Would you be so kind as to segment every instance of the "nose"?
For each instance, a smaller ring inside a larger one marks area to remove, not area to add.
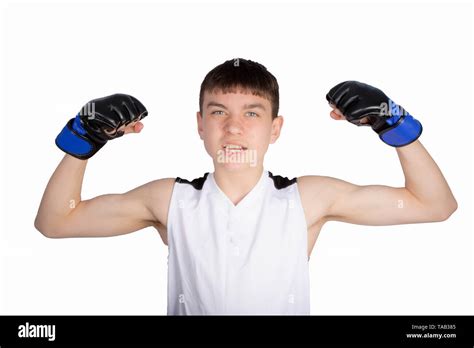
[[[228,117],[224,126],[224,129],[226,133],[235,134],[242,134],[242,126],[240,122],[237,117],[231,116],[232,117]]]

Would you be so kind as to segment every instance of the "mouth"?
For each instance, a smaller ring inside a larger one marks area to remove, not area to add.
[[[234,152],[243,151],[247,150],[247,147],[243,146],[244,145],[232,144],[225,144],[221,147],[227,152]]]

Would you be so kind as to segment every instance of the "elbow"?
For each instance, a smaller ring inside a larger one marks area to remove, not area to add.
[[[34,225],[35,229],[41,233],[44,236],[51,239],[49,231],[45,225],[38,216],[35,218]]]
[[[35,229],[41,233],[41,234],[45,235],[45,230],[44,226],[41,221],[39,217],[37,215],[34,221],[34,225]]]
[[[34,223],[34,227],[44,236],[48,238],[57,238],[59,237],[57,233],[55,233],[54,229],[37,216],[35,219]]]
[[[453,213],[457,210],[458,206],[457,201],[453,198],[451,202],[447,203],[440,208],[435,210],[436,212],[434,216],[433,222],[440,222],[445,221],[450,218]]]

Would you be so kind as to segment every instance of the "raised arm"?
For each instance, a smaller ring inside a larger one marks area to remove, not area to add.
[[[170,178],[153,181],[123,194],[108,194],[85,200],[81,200],[81,188],[87,161],[79,160],[69,155],[66,155],[53,174],[45,190],[35,221],[35,227],[44,235],[51,238],[84,237],[101,237],[121,235],[142,229],[151,226],[166,226],[166,221],[170,198],[174,180]]]
[[[457,208],[457,203],[441,171],[428,152],[417,139],[421,133],[421,124],[400,107],[395,104],[380,91],[370,86],[351,81],[333,87],[327,97],[334,108],[330,116],[337,120],[346,120],[358,125],[369,125],[378,133],[382,141],[396,148],[405,179],[405,187],[394,187],[382,185],[373,185],[361,186],[330,177],[308,176],[299,178],[298,182],[309,227],[319,221],[328,221],[332,220],[365,225],[387,225],[442,221],[447,219]],[[384,114],[382,108],[391,105],[388,114]],[[389,112],[393,109],[398,110],[396,116]]]
[[[439,168],[419,141],[418,141],[397,150],[405,176],[405,187],[394,187],[383,185],[368,185],[360,186],[341,180],[329,177],[313,176],[306,176],[298,179],[298,183],[308,210],[308,218],[310,226],[321,218],[327,221],[337,221],[365,225],[388,225],[442,221],[447,219],[457,208],[457,204],[451,191]]]
[[[92,157],[107,141],[128,133],[139,133],[144,126],[140,121],[147,113],[143,105],[137,100],[130,96],[118,94],[89,102],[75,118],[71,119],[56,140],[56,144],[67,153],[53,174],[45,190],[35,221],[35,227],[47,237],[91,237],[120,235],[138,230],[152,225],[165,228],[169,201],[174,180],[170,178],[154,181],[122,194],[108,194],[82,201],[81,196],[81,189],[88,158]]]

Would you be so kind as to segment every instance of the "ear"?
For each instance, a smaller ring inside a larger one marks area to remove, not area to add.
[[[203,140],[203,132],[204,134],[203,127],[203,119],[201,113],[198,111],[196,114],[197,120],[198,132],[201,140]]]
[[[272,129],[271,133],[270,144],[271,144],[275,143],[278,138],[279,138],[281,130],[283,126],[284,121],[283,116],[279,115],[274,119],[272,121]]]

